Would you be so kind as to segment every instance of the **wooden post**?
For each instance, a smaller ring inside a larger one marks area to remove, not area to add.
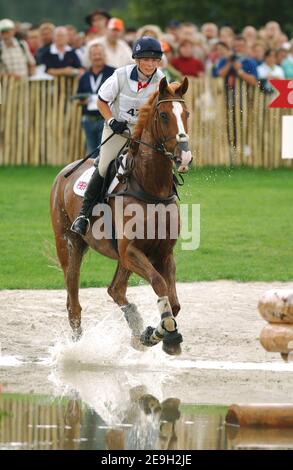
[[[243,426],[243,427],[250,426],[263,426],[275,428],[293,428],[293,404],[235,404],[229,407],[226,417],[226,423],[229,424]]]
[[[269,324],[264,327],[260,335],[260,341],[262,346],[269,352],[278,352],[287,354],[293,350],[293,324],[279,324]]]

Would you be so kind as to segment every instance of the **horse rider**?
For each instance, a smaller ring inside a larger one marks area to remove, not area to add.
[[[125,137],[120,136],[126,131],[132,132],[137,120],[138,111],[158,88],[160,80],[164,75],[158,68],[162,55],[161,43],[153,37],[143,36],[135,42],[132,55],[136,65],[132,64],[117,69],[100,87],[98,95],[98,108],[105,120],[104,128],[102,136],[102,142],[114,132],[113,136],[101,148],[97,166],[88,184],[80,212],[71,227],[72,231],[80,235],[85,235],[89,229],[91,212],[94,206],[100,199],[104,179],[110,162],[115,159],[118,153],[126,143]]]

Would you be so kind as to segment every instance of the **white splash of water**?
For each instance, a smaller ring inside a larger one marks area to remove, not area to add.
[[[168,380],[171,372],[169,365],[173,360],[162,351],[161,345],[149,348],[142,352],[134,349],[130,346],[131,333],[123,315],[117,316],[117,312],[109,313],[97,326],[86,329],[78,342],[73,343],[71,338],[60,337],[51,351],[51,361],[54,368],[48,379],[55,384],[55,395],[64,395],[78,397],[101,416],[105,423],[112,425],[122,424],[131,408],[134,395],[152,394],[159,401],[163,399],[162,384]]]
[[[64,368],[73,368],[82,366],[99,368],[102,367],[133,367],[137,369],[142,367],[152,370],[165,370],[167,365],[172,363],[172,358],[167,356],[162,350],[160,345],[154,347],[148,348],[144,351],[137,351],[130,346],[131,337],[131,333],[123,315],[117,316],[117,312],[112,312],[107,315],[97,326],[91,327],[85,330],[80,340],[74,343],[70,337],[59,338],[56,343],[50,351],[52,364]]]

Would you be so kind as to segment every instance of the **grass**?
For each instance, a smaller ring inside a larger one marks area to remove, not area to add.
[[[180,189],[181,203],[200,203],[201,217],[201,239],[199,248],[194,251],[183,251],[178,243],[176,249],[177,281],[192,281],[226,279],[232,279],[240,281],[287,281],[293,279],[293,172],[289,169],[268,170],[244,168],[205,168],[191,171],[185,178],[185,186]],[[49,196],[51,185],[60,168],[54,167],[0,167],[0,193],[1,215],[0,247],[1,258],[0,289],[33,288],[62,288],[64,284],[62,271],[57,267],[53,235],[50,223],[49,208]],[[82,266],[81,287],[104,286],[110,282],[114,272],[116,263],[90,250]],[[133,285],[143,282],[134,275],[129,282]]]

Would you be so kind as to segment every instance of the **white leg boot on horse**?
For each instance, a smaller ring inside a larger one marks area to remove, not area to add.
[[[165,296],[158,299],[158,305],[161,316],[161,321],[156,328],[148,326],[141,336],[141,341],[144,345],[148,346],[152,346],[158,344],[162,339],[163,343],[163,349],[167,354],[172,355],[179,355],[181,352],[181,348],[180,344],[183,340],[182,335],[178,332],[177,328],[177,324],[173,316],[171,306],[168,298],[169,297]]]

